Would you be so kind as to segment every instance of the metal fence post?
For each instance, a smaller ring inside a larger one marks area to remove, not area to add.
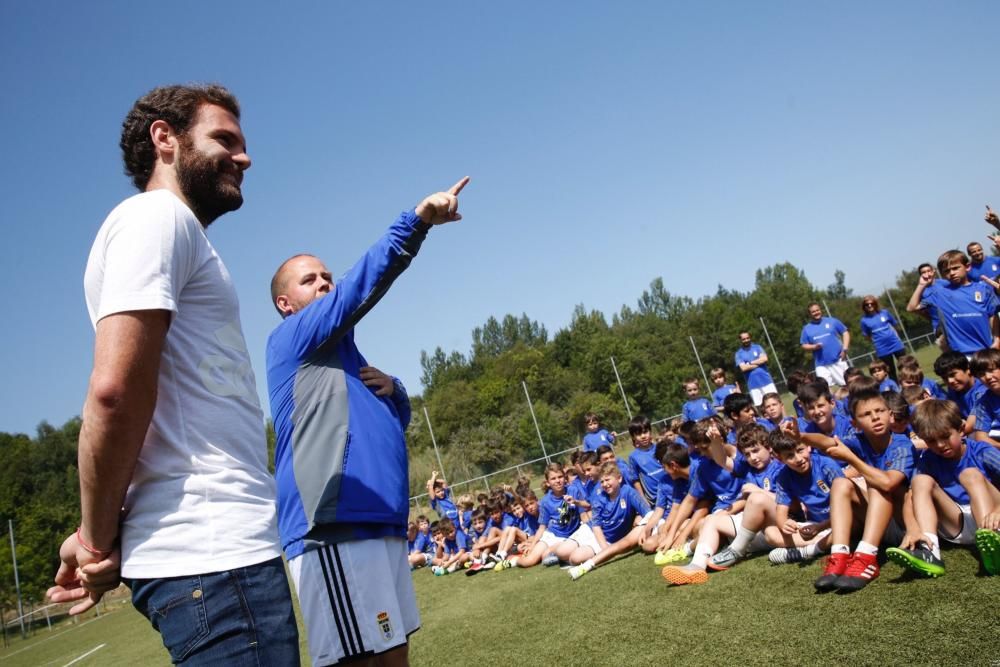
[[[631,420],[633,416],[628,400],[624,391],[623,387],[614,357],[612,355],[610,358],[614,371],[619,389],[623,399],[629,419]]]
[[[712,386],[709,382],[706,374],[701,360],[694,341],[693,336],[688,336],[691,344],[704,381],[709,395],[711,395],[711,388]]]
[[[759,317],[766,338],[773,354],[775,362],[777,365],[783,381],[787,389],[787,379],[784,371],[777,354],[763,317]]]
[[[549,463],[549,457],[547,453],[537,420],[533,407],[528,389],[525,381],[522,381],[522,385],[528,404],[529,408],[540,444],[542,449],[543,455],[547,463]]]
[[[441,474],[446,479],[448,479],[447,475],[443,467],[442,461],[439,452],[438,447],[426,406],[424,406],[423,410],[429,431]]]

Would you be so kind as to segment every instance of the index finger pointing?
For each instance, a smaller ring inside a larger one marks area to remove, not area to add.
[[[457,196],[461,191],[470,181],[470,177],[465,176],[447,191],[450,194]]]

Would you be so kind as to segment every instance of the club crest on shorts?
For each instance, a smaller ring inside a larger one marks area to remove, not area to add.
[[[388,640],[393,637],[393,632],[388,612],[383,611],[378,613],[377,617],[377,621],[384,639]]]
[[[820,490],[829,495],[830,491],[828,486],[824,480],[820,479],[821,480],[817,480],[817,485]]]

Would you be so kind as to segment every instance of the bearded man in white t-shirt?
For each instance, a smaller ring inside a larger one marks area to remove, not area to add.
[[[56,585],[49,593],[54,601],[80,600],[70,613],[87,610],[122,579],[132,588],[133,603],[159,631],[173,661],[194,664],[299,664],[298,641],[288,586],[278,547],[274,482],[268,471],[262,414],[240,322],[237,297],[227,270],[204,233],[216,218],[242,206],[242,173],[250,167],[236,99],[221,86],[170,86],[156,89],[137,101],[124,121],[121,141],[126,171],[141,192],[118,205],[105,220],[91,250],[85,276],[85,296],[96,334],[94,366],[84,407],[79,449],[81,520],[79,529],[62,543]]]

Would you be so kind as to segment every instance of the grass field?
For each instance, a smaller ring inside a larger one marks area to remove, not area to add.
[[[470,578],[459,573],[436,578],[427,570],[416,571],[414,577],[424,627],[410,641],[413,665],[474,665],[499,660],[545,665],[660,665],[664,663],[814,665],[836,664],[991,665],[1000,659],[1000,577],[984,577],[972,552],[954,548],[945,552],[948,574],[937,580],[912,579],[893,563],[885,564],[880,578],[864,590],[850,595],[814,593],[810,582],[822,571],[819,563],[773,567],[763,558],[754,558],[725,573],[713,574],[705,586],[671,587],[662,580],[650,557],[635,555],[611,563],[574,582],[558,567],[486,572]],[[0,654],[3,667],[51,665],[64,666],[92,651],[73,665],[169,665],[167,655],[147,621],[124,602],[108,606],[109,613],[56,627],[51,633],[41,628],[27,642],[17,640]]]
[[[884,564],[881,577],[863,591],[849,595],[814,593],[810,582],[822,572],[820,563],[774,567],[764,558],[753,558],[729,572],[712,575],[706,585],[676,588],[665,584],[650,557],[636,555],[617,560],[574,582],[558,567],[486,572],[470,578],[458,573],[440,578],[423,569],[413,574],[424,627],[411,638],[411,662],[415,665],[468,665],[501,660],[547,665],[590,665],[687,663],[809,665],[841,664],[1000,665],[1000,577],[985,577],[973,552],[963,549],[945,550],[948,574],[939,580],[914,579],[893,563]],[[60,622],[51,632],[39,628],[26,642],[15,636],[0,653],[0,667],[51,665],[153,665],[170,663],[157,635],[125,599],[111,603],[99,619],[89,613],[77,623]],[[931,369],[935,351],[926,347],[917,354],[924,368]]]

